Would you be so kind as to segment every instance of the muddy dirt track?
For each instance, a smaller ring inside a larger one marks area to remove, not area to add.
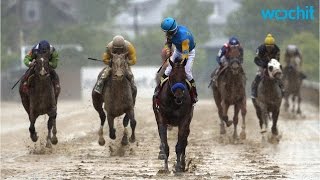
[[[187,150],[187,172],[180,174],[174,174],[175,148],[177,132],[175,128],[168,133],[170,150],[169,164],[170,174],[162,174],[163,162],[157,159],[159,150],[159,139],[150,99],[137,99],[136,114],[137,123],[136,133],[137,141],[127,146],[121,146],[120,142],[123,132],[122,119],[116,119],[117,138],[114,142],[108,138],[108,128],[106,122],[104,130],[106,141],[106,146],[99,146],[97,132],[100,125],[100,121],[89,100],[76,102],[60,101],[58,107],[57,127],[59,143],[51,149],[45,147],[45,140],[47,132],[46,124],[47,116],[39,117],[36,124],[39,139],[37,143],[32,143],[28,133],[29,121],[21,104],[2,102],[1,109],[1,179],[316,179],[320,178],[320,131],[319,112],[317,108],[306,104],[302,106],[304,117],[295,117],[285,113],[280,114],[278,127],[282,137],[279,144],[262,143],[257,119],[251,101],[248,101],[247,128],[247,139],[239,142],[232,142],[233,127],[227,128],[227,136],[219,137],[219,123],[217,117],[217,110],[212,99],[199,101],[195,108]],[[238,132],[242,129],[239,125]]]

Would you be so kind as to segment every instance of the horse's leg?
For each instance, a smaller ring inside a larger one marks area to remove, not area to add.
[[[103,101],[103,99],[101,95],[94,91],[92,93],[92,102],[95,109],[99,114],[100,119],[101,121],[101,125],[99,131],[98,130],[99,139],[98,141],[99,145],[103,146],[105,143],[105,139],[103,137],[103,128],[106,118],[106,116],[102,107]]]
[[[30,111],[29,118],[30,122],[29,133],[30,131],[30,136],[33,142],[35,142],[39,139],[38,138],[35,128],[35,123],[38,116],[39,115],[35,115],[34,111],[32,108]]]
[[[230,121],[228,120],[228,116],[227,112],[228,114],[228,109],[230,105],[229,104],[224,101],[226,100],[222,100],[221,104],[222,108],[223,115],[222,118],[225,123],[226,123],[227,127],[231,126],[233,122],[234,121]]]
[[[271,130],[272,130],[272,134],[274,135],[278,135],[277,122],[279,114],[279,109],[277,109],[273,111],[272,116],[273,124]]]
[[[46,147],[49,148],[53,147],[52,146],[51,139],[51,132],[53,125],[53,121],[52,123],[53,120],[50,116],[47,124],[48,131],[47,140],[47,142]]]
[[[213,88],[213,93],[214,99],[218,109],[218,113],[220,120],[220,134],[224,134],[226,133],[225,126],[223,120],[223,115],[221,103],[221,98],[219,94],[218,95],[218,90],[215,88]]]
[[[298,102],[297,107],[298,105],[297,114],[301,114],[302,113],[300,108],[301,100],[301,95],[299,90],[298,95]]]
[[[127,145],[128,143],[128,132],[127,127],[129,123],[129,119],[130,121],[128,114],[129,113],[126,113],[123,119],[124,132],[123,135],[121,142],[122,145]]]
[[[295,111],[295,94],[293,94],[292,97],[292,113],[296,112]]]
[[[131,138],[130,136],[129,140],[131,143],[135,142],[135,128],[137,123],[136,122],[134,111],[134,109],[132,109],[129,113],[130,120],[130,124],[132,131]]]
[[[191,119],[190,117],[189,119],[185,119],[185,121],[181,124],[179,125],[178,134],[178,141],[176,145],[176,151],[177,161],[176,166],[175,168],[176,172],[181,172],[185,170],[185,151],[187,144],[187,139],[189,135],[190,131],[190,127],[189,127]]]
[[[53,144],[57,144],[58,141],[56,135],[57,132],[56,127],[56,123],[57,109],[55,105],[47,114],[49,116],[48,125],[48,130],[47,143],[47,147],[51,148],[51,143]],[[53,137],[51,137],[51,136],[51,131],[52,129]]]
[[[288,95],[285,95],[284,100],[285,98],[284,109],[285,107],[285,112],[287,112],[289,107],[289,99],[288,101],[289,97]]]
[[[158,129],[161,141],[160,148],[159,159],[164,159],[165,163],[164,165],[164,169],[167,171],[169,170],[168,167],[169,150],[169,147],[167,141],[167,125],[162,123],[158,123]]]
[[[264,106],[266,105],[264,105],[260,106],[261,110],[260,108],[261,112],[259,120],[260,120],[261,133],[263,133],[267,132],[268,116],[267,107]]]
[[[109,137],[114,140],[115,138],[116,140],[116,131],[114,127],[114,119],[115,117],[108,114],[107,113],[107,117],[109,128]]]
[[[239,104],[235,104],[234,107],[234,118],[233,116],[234,131],[233,136],[234,140],[238,139],[237,129],[238,119],[238,115],[240,110],[240,106]]]
[[[240,135],[241,140],[242,139],[246,139],[246,135],[245,128],[246,130],[246,125],[245,120],[246,122],[245,117],[247,112],[246,105],[246,98],[244,98],[243,103],[242,103],[240,108],[241,110],[242,120],[242,124],[241,128],[242,128]]]
[[[52,144],[55,145],[58,143],[58,140],[56,136],[57,132],[56,123],[56,117],[55,115],[52,119],[52,124],[53,128],[52,131],[53,135],[51,139]]]

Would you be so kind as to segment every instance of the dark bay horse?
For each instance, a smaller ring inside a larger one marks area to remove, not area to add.
[[[168,125],[173,126],[178,126],[178,141],[176,145],[176,151],[177,161],[175,169],[177,173],[185,170],[185,152],[187,144],[187,139],[190,132],[190,125],[193,115],[193,107],[191,99],[188,90],[185,70],[186,60],[181,64],[182,61],[179,59],[174,63],[170,60],[169,62],[173,68],[169,76],[168,81],[164,83],[161,91],[158,96],[159,101],[157,105],[156,99],[153,99],[153,108],[158,127],[158,130],[161,141],[160,146],[159,159],[163,159],[165,162],[164,167],[167,172],[168,170],[169,147],[167,140],[167,129]]]
[[[282,95],[281,90],[278,83],[282,77],[282,69],[280,63],[275,59],[271,59],[268,65],[267,71],[268,75],[264,75],[264,76],[258,86],[257,97],[256,99],[252,99],[254,106],[256,110],[257,117],[258,117],[261,130],[264,139],[264,135],[267,131],[269,116],[271,113],[273,123],[271,128],[273,137],[278,135],[277,123],[282,99]]]
[[[105,144],[105,140],[103,137],[103,127],[105,122],[106,116],[103,109],[103,103],[105,109],[107,113],[107,117],[109,128],[109,136],[112,140],[116,138],[116,131],[114,127],[114,119],[119,116],[125,114],[123,119],[124,133],[121,143],[124,145],[128,145],[127,131],[126,127],[128,126],[130,119],[130,124],[132,131],[130,142],[135,142],[135,131],[136,123],[134,111],[134,108],[137,91],[133,92],[130,82],[127,78],[129,66],[126,58],[126,54],[112,54],[113,56],[111,67],[111,71],[110,76],[106,82],[102,92],[102,95],[92,90],[92,99],[93,105],[95,109],[99,114],[101,122],[101,126],[99,130],[99,141],[98,141],[101,146]],[[100,77],[103,71],[103,69],[100,73],[98,78]]]
[[[295,111],[295,98],[297,98],[297,107],[296,114],[301,114],[300,104],[301,102],[301,95],[300,91],[303,79],[303,78],[300,71],[301,67],[301,59],[298,57],[291,57],[290,60],[289,64],[284,68],[283,73],[283,79],[285,91],[284,97],[285,101],[284,105],[285,111],[288,111],[289,105],[289,100],[288,100],[291,95],[292,99],[292,113],[294,113]]]
[[[234,131],[233,138],[236,139],[238,138],[237,130],[238,118],[238,114],[241,109],[242,121],[242,130],[240,134],[241,140],[246,138],[245,128],[246,126],[245,121],[246,111],[247,113],[246,106],[246,99],[245,90],[246,78],[243,69],[239,60],[235,58],[229,60],[228,64],[222,73],[218,77],[215,83],[210,83],[213,91],[213,96],[218,109],[218,112],[221,123],[220,126],[220,134],[226,134],[225,125],[226,124],[228,128],[233,122],[234,126]],[[234,112],[233,121],[229,121],[228,116],[228,110],[230,105],[234,105]]]
[[[48,54],[42,54],[44,55],[39,54],[35,60],[35,64],[31,69],[34,73],[28,79],[29,89],[27,93],[23,91],[23,82],[20,83],[19,92],[21,97],[22,103],[25,109],[29,116],[30,124],[29,130],[30,132],[30,136],[33,142],[36,142],[38,139],[37,133],[35,129],[35,123],[38,116],[46,114],[49,116],[48,125],[47,147],[51,147],[51,144],[57,144],[58,140],[56,136],[57,132],[56,126],[57,106],[57,101],[60,91],[55,93],[54,90],[54,86],[50,77],[49,56]],[[52,131],[53,135],[51,138],[51,132]]]

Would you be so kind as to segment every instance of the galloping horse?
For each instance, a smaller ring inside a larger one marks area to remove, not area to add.
[[[31,69],[34,73],[28,79],[29,89],[27,93],[23,91],[23,82],[20,83],[19,92],[21,97],[22,103],[25,109],[29,116],[30,124],[29,130],[32,141],[36,142],[38,139],[37,133],[34,126],[37,118],[40,115],[46,114],[49,116],[48,125],[47,147],[51,147],[51,144],[57,144],[58,140],[56,136],[57,131],[56,127],[57,105],[57,99],[59,95],[60,91],[55,93],[54,90],[54,86],[50,77],[49,56],[48,54],[39,54],[35,60],[35,64]],[[53,135],[51,138],[51,131],[52,130]]]
[[[219,117],[221,122],[220,127],[220,134],[226,134],[225,125],[226,124],[228,128],[233,122],[234,126],[234,131],[233,138],[236,139],[238,138],[237,130],[238,118],[238,114],[241,109],[242,121],[242,130],[240,134],[241,140],[246,138],[245,128],[246,126],[245,121],[246,111],[247,113],[246,106],[245,84],[246,78],[243,69],[239,60],[235,58],[229,60],[228,64],[218,77],[215,83],[211,83],[211,85],[215,102],[218,108]],[[234,112],[233,121],[228,121],[228,110],[230,105],[234,105]]]
[[[104,102],[104,108],[107,113],[107,117],[109,128],[109,137],[114,140],[116,137],[114,126],[114,118],[120,116],[125,113],[124,119],[123,117],[124,134],[121,142],[124,146],[128,144],[127,132],[126,128],[130,119],[130,124],[132,131],[130,142],[135,142],[135,132],[136,122],[134,112],[134,108],[137,91],[133,91],[131,87],[130,81],[127,79],[129,66],[126,58],[126,54],[112,54],[113,56],[111,67],[111,76],[105,83],[102,93],[102,95],[92,90],[92,99],[93,105],[95,109],[99,114],[101,122],[101,126],[99,132],[99,141],[98,141],[101,146],[105,144],[105,140],[103,137],[103,127],[105,122],[106,116],[102,107]],[[100,77],[103,71],[103,69],[100,73],[98,78]]]
[[[281,103],[282,99],[282,95],[281,90],[278,83],[281,79],[282,73],[282,69],[280,63],[275,59],[271,59],[268,64],[267,71],[268,75],[264,75],[264,76],[258,86],[257,97],[256,99],[252,99],[254,106],[256,110],[257,117],[259,118],[259,122],[262,135],[267,131],[269,115],[272,113],[272,118],[273,124],[271,129],[274,136],[278,136],[277,122],[280,110]]]
[[[167,125],[178,126],[178,141],[176,147],[177,162],[175,169],[178,173],[185,170],[185,152],[187,144],[187,139],[190,132],[190,125],[193,115],[193,107],[190,95],[188,91],[186,75],[185,71],[186,59],[181,65],[182,59],[176,59],[174,64],[170,59],[169,62],[173,68],[168,78],[167,82],[164,83],[161,91],[158,96],[158,102],[154,96],[153,101],[153,108],[158,127],[159,135],[161,140],[159,156],[158,158],[165,161],[164,167],[167,172],[168,170],[169,147],[167,140]]]
[[[296,96],[298,98],[297,105],[297,109],[296,114],[301,114],[300,104],[301,102],[301,98],[300,89],[302,84],[303,78],[301,75],[301,70],[300,72],[301,66],[301,59],[298,57],[291,57],[288,65],[284,68],[283,73],[283,78],[285,90],[284,98],[285,100],[284,108],[285,106],[285,111],[288,111],[289,106],[289,102],[288,100],[290,95],[292,95],[292,104],[293,102],[292,110],[293,114],[295,111],[295,100]]]

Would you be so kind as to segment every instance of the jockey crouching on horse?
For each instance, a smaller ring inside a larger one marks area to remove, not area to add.
[[[174,18],[168,17],[162,21],[161,26],[162,30],[166,33],[166,42],[164,48],[166,52],[166,59],[169,58],[173,63],[176,58],[181,57],[182,61],[187,61],[185,68],[187,79],[191,83],[190,95],[193,103],[196,103],[198,101],[197,96],[196,84],[193,78],[192,71],[192,67],[195,56],[195,42],[193,36],[191,32],[186,26],[178,25]],[[161,78],[160,84],[156,87],[154,96],[158,99],[158,95],[162,88],[161,84],[166,80],[172,70],[172,66],[169,64],[165,71],[165,72]],[[173,53],[171,51],[173,43],[175,45],[175,49]]]
[[[30,52],[25,56],[24,60],[24,64],[31,69],[31,70],[27,72],[24,76],[23,81],[23,89],[22,89],[24,93],[28,93],[28,88],[29,90],[28,83],[28,79],[33,73],[33,68],[35,64],[35,60],[39,54],[48,54],[50,70],[50,75],[55,91],[55,95],[59,94],[60,90],[60,87],[59,78],[57,74],[54,69],[57,67],[59,56],[57,52],[53,46],[47,41],[43,40],[38,43],[38,44],[34,46]]]
[[[224,44],[219,51],[217,56],[216,59],[216,60],[219,65],[219,67],[215,72],[212,78],[213,83],[215,83],[215,82],[222,71],[223,70],[227,67],[228,63],[229,60],[235,58],[239,59],[239,60],[242,65],[243,61],[243,49],[239,41],[236,37],[231,37],[229,40],[229,42]]]
[[[103,72],[97,82],[95,88],[94,86],[94,91],[100,94],[102,94],[103,87],[106,80],[109,77],[112,64],[112,57],[113,59],[112,53],[117,54],[127,54],[128,62],[129,66],[136,64],[136,52],[134,47],[130,42],[126,40],[120,35],[115,35],[117,36],[114,36],[113,40],[107,44],[105,52],[103,54],[103,61],[106,65],[106,66],[103,71]],[[129,67],[127,76],[125,77],[130,81],[131,87],[132,89],[136,89],[135,83],[134,82],[134,78],[130,67]]]
[[[288,68],[291,64],[292,66],[291,61],[292,57],[294,59],[299,58],[297,59],[299,60],[294,63],[298,66],[296,67],[298,72],[300,72],[300,75],[301,79],[305,79],[306,77],[306,75],[301,71],[302,63],[303,62],[302,59],[302,55],[297,46],[295,45],[291,45],[291,44],[287,46],[285,53],[285,62],[287,67],[288,65]]]
[[[280,62],[280,51],[279,47],[275,44],[275,40],[271,34],[268,34],[265,39],[264,44],[260,45],[257,49],[256,51],[256,55],[257,55],[254,60],[255,64],[259,67],[255,78],[253,82],[252,81],[251,92],[251,98],[254,99],[257,97],[257,92],[258,86],[267,67],[269,62],[271,59],[275,59]],[[283,83],[284,82],[280,81],[278,83],[282,93],[282,97],[284,94],[284,88]]]

